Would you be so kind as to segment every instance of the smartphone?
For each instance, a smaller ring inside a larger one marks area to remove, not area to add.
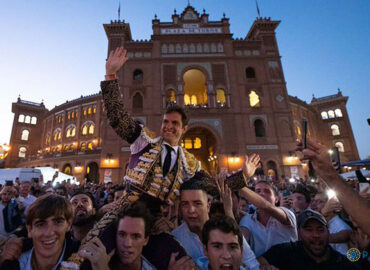
[[[330,150],[332,150],[331,157],[332,163],[338,173],[341,173],[341,165],[339,151],[337,147],[334,147]]]
[[[303,149],[307,148],[307,120],[306,118],[302,118],[302,143]]]
[[[289,190],[284,190],[283,193],[283,197],[289,197],[291,193],[290,192]]]

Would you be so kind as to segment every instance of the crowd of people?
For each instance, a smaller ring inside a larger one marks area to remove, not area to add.
[[[111,125],[122,138],[131,144],[131,159],[124,178],[118,183],[107,182],[102,184],[84,183],[77,185],[66,182],[57,185],[31,180],[0,186],[0,269],[54,270],[61,269],[91,269],[96,270],[117,269],[200,270],[275,269],[370,269],[370,198],[368,190],[360,192],[355,181],[346,181],[341,178],[331,163],[327,147],[307,138],[306,146],[297,141],[297,151],[301,153],[302,160],[309,161],[318,176],[316,180],[298,179],[292,182],[285,178],[271,179],[260,174],[260,158],[256,153],[246,157],[243,170],[229,176],[224,170],[213,176],[202,170],[194,157],[179,146],[180,138],[186,131],[188,120],[182,108],[175,106],[169,107],[163,117],[160,136],[156,137],[145,127],[136,122],[127,114],[121,101],[116,74],[127,60],[125,49],[119,48],[110,53],[106,66],[106,77],[101,86],[108,118]]]

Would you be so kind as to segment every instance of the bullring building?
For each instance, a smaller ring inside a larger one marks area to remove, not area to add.
[[[300,163],[294,151],[296,138],[301,136],[301,118],[306,117],[309,123],[308,135],[331,147],[338,146],[342,161],[358,160],[359,156],[346,108],[347,97],[343,96],[340,90],[331,96],[315,98],[309,103],[288,95],[275,32],[280,22],[265,18],[257,18],[244,38],[233,38],[228,18],[224,16],[218,21],[211,21],[206,11],[199,13],[189,4],[180,15],[174,10],[171,21],[163,22],[156,17],[152,20],[153,33],[150,40],[133,40],[129,23],[122,21],[112,21],[104,26],[108,41],[108,51],[123,45],[128,51],[128,61],[118,74],[121,93],[126,108],[135,119],[155,131],[159,132],[162,116],[168,103],[176,103],[186,108],[190,118],[189,128],[182,140],[182,145],[199,159],[203,168],[211,173],[223,168],[233,171],[241,167],[246,154],[257,153],[261,155],[263,172],[273,178],[307,175],[307,166]],[[77,177],[97,183],[111,179],[115,182],[122,181],[130,155],[129,145],[118,137],[108,124],[100,92],[69,101],[49,110],[42,104],[19,99],[11,105],[14,119],[10,142],[12,149],[6,161],[7,167],[27,167],[50,166]]]

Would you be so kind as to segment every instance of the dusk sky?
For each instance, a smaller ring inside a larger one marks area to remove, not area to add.
[[[104,78],[104,65],[107,52],[107,40],[102,24],[117,19],[118,0],[0,0],[0,87],[1,91],[0,108],[0,119],[1,123],[0,142],[8,143],[14,116],[11,112],[11,103],[16,101],[19,93],[24,100],[39,102],[43,100],[48,109],[72,99],[99,92],[99,81]],[[310,0],[306,1],[288,0],[259,0],[261,15],[282,21],[276,33],[289,95],[290,94],[310,103],[313,94],[317,97],[335,94],[339,87],[345,96],[349,96],[347,107],[361,158],[370,157],[370,128],[365,120],[370,117],[370,0]],[[175,7],[180,14],[187,5],[187,0],[121,0],[121,18],[130,23],[133,39],[150,39],[152,32],[152,21],[155,13],[161,21],[170,21]],[[200,13],[204,7],[212,20],[221,20],[223,11],[230,20],[230,27],[234,38],[245,37],[257,15],[255,0],[191,0],[190,2]]]

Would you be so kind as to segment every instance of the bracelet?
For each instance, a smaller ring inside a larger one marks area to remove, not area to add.
[[[108,75],[105,75],[105,80],[115,80],[116,78],[116,74],[112,74]]]

